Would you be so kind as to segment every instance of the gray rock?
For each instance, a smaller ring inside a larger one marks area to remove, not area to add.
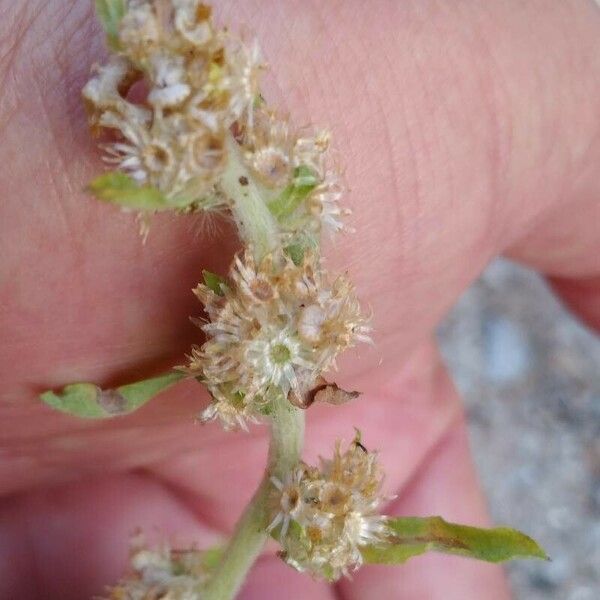
[[[482,481],[487,492],[494,521],[520,528],[540,541],[552,558],[552,562],[519,561],[508,565],[508,571],[515,596],[520,600],[590,600],[600,597],[600,340],[565,310],[538,275],[501,259],[494,263],[464,295],[440,327],[439,337],[444,357],[464,398],[469,416],[471,444]]]

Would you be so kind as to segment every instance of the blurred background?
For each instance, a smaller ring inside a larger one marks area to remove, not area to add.
[[[562,307],[539,276],[507,261],[499,260],[466,292],[438,331],[444,357],[465,400],[469,417],[471,441],[478,469],[488,496],[494,522],[520,528],[540,541],[552,558],[552,562],[518,561],[507,567],[516,600],[597,600],[600,596],[600,339],[586,329]]]

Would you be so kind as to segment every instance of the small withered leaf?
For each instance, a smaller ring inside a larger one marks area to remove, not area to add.
[[[330,383],[315,392],[314,400],[320,402],[324,402],[335,405],[341,405],[357,398],[361,393],[357,391],[348,391],[344,390],[334,383]]]
[[[335,405],[340,405],[357,398],[361,392],[344,390],[335,383],[330,383],[320,376],[312,387],[303,392],[291,390],[288,396],[290,403],[298,408],[307,409],[315,402],[323,402]]]
[[[301,386],[300,389],[291,389],[288,395],[288,399],[291,404],[297,408],[306,409],[312,405],[315,399],[315,393],[319,390],[328,385],[327,381],[323,377],[319,376],[312,386],[308,387],[307,385]]]

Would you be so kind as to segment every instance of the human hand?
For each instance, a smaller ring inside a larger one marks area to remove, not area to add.
[[[568,303],[595,327],[599,324],[600,257],[597,167],[600,156],[597,100],[600,96],[599,15],[592,2],[532,3],[505,2],[486,5],[466,0],[449,5],[432,2],[380,2],[368,9],[353,2],[310,3],[252,2],[218,7],[222,22],[248,25],[260,40],[273,71],[266,90],[272,104],[290,109],[295,121],[330,125],[347,174],[356,235],[344,237],[326,251],[338,268],[348,267],[364,301],[374,309],[375,349],[360,349],[342,362],[341,378],[347,388],[363,390],[362,398],[341,408],[313,406],[308,413],[307,459],[328,453],[336,436],[349,439],[358,424],[369,447],[378,449],[387,474],[386,491],[399,494],[387,514],[441,514],[451,520],[485,524],[485,509],[470,462],[459,400],[440,362],[431,335],[436,324],[458,295],[494,256],[505,253],[545,272]],[[103,45],[88,2],[30,2],[1,4],[7,34],[2,39],[2,179],[0,362],[3,461],[0,465],[2,565],[0,597],[78,599],[98,592],[121,574],[129,533],[138,526],[206,546],[230,529],[259,479],[266,445],[263,429],[233,434],[191,423],[208,398],[196,383],[184,383],[134,415],[97,424],[54,414],[38,402],[37,392],[76,380],[92,380],[107,385],[126,382],[178,363],[200,333],[186,319],[202,310],[190,292],[204,268],[223,273],[236,246],[231,227],[194,217],[155,217],[147,245],[141,244],[133,218],[86,197],[80,190],[100,170],[99,155],[87,132],[79,92]],[[279,598],[283,588],[288,598],[507,598],[500,569],[450,557],[423,556],[402,567],[367,567],[333,589],[296,574],[268,554],[252,573],[241,597]]]

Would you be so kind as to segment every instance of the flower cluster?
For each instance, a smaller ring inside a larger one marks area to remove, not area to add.
[[[253,128],[244,130],[239,138],[244,150],[244,158],[252,173],[262,185],[264,193],[272,198],[273,203],[277,206],[277,197],[272,190],[284,190],[284,196],[288,196],[300,172],[310,183],[310,190],[304,202],[290,202],[289,211],[283,210],[278,214],[283,231],[292,233],[307,228],[317,235],[322,228],[333,234],[345,229],[342,219],[351,212],[338,205],[344,191],[338,168],[333,164],[329,156],[330,134],[325,130],[319,131],[313,136],[304,136],[291,132],[288,121],[261,103],[255,112],[255,118]]]
[[[165,546],[155,550],[140,548],[134,549],[130,558],[131,574],[110,590],[109,600],[186,600],[199,600],[198,588],[206,578],[207,573],[206,562],[201,552],[194,550],[172,550]]]
[[[213,27],[210,8],[196,0],[174,0],[170,3],[145,0],[129,0],[125,14],[118,24],[116,52],[87,84],[83,91],[92,130],[110,129],[116,133],[117,140],[105,145],[108,161],[127,173],[138,183],[158,189],[176,206],[201,199],[212,191],[212,187],[226,164],[225,137],[233,122],[251,123],[253,106],[258,93],[258,77],[262,66],[256,46],[249,51]]]
[[[226,427],[245,426],[245,419],[255,419],[267,410],[274,395],[301,396],[313,388],[321,373],[334,367],[337,354],[359,341],[367,341],[369,331],[350,282],[342,275],[330,283],[315,254],[307,251],[297,265],[284,251],[267,255],[258,265],[250,250],[235,258],[228,282],[198,285],[194,292],[204,304],[209,320],[200,324],[208,338],[203,346],[194,348],[186,371],[204,381],[214,400],[202,417],[206,420],[218,417]]]
[[[126,207],[150,211],[169,209],[190,210],[230,207],[231,191],[223,187],[223,175],[231,161],[227,140],[233,138],[247,167],[259,186],[266,201],[272,202],[284,232],[295,232],[301,227],[318,234],[323,226],[332,231],[342,230],[341,218],[348,212],[337,205],[343,191],[339,176],[327,157],[330,136],[325,132],[303,137],[292,134],[286,120],[267,107],[260,93],[259,80],[263,65],[257,44],[247,47],[228,33],[214,27],[210,8],[197,0],[112,0],[114,4],[124,4],[124,13],[114,25],[113,54],[82,90],[91,128],[95,134],[110,134],[109,142],[103,144],[105,161],[128,176],[132,185],[160,192],[160,202],[136,203],[128,203],[122,193],[122,178],[116,194],[104,195],[92,187],[100,197],[113,199]],[[311,181],[301,194],[296,193],[299,172]]]
[[[276,478],[271,479],[274,487],[272,501],[274,516],[268,530],[278,530],[283,549],[282,556],[287,563],[301,571],[306,571],[318,577],[335,580],[362,565],[361,546],[383,543],[387,532],[385,518],[376,512],[383,499],[380,493],[382,478],[376,454],[366,451],[358,436],[343,453],[338,441],[332,460],[322,460],[320,469],[300,463],[284,482]]]

